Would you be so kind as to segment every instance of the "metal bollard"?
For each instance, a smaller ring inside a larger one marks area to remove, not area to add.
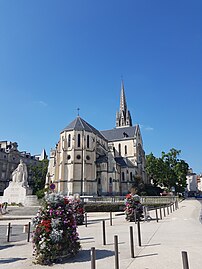
[[[95,261],[96,263],[96,258],[95,247],[92,247],[91,250],[91,269],[95,269],[96,268]]]
[[[87,227],[87,214],[86,212],[84,216],[85,218],[85,227]]]
[[[156,220],[158,223],[158,215],[157,208],[155,209],[156,215]]]
[[[170,203],[170,213],[172,213],[172,205]]]
[[[106,236],[105,225],[105,221],[104,219],[102,223],[103,225],[102,224],[103,230],[103,245],[106,245]]]
[[[134,247],[133,232],[133,228],[134,227],[130,226],[130,239],[131,253],[131,258],[132,258],[136,257],[134,255]]]
[[[30,239],[30,234],[31,222],[29,222],[28,225],[28,232],[27,230],[28,234],[27,240],[29,243]]]
[[[112,212],[110,210],[110,226],[112,226]]]
[[[182,251],[182,257],[183,265],[183,269],[189,269],[189,266],[187,252],[183,251]]]
[[[138,245],[141,246],[141,235],[140,222],[138,218],[137,223],[138,237]]]
[[[161,207],[159,207],[160,214],[160,218],[162,221],[162,212]]]
[[[167,205],[167,213],[169,216],[169,207]]]
[[[11,228],[11,223],[8,223],[7,232],[7,242],[11,241],[10,240],[10,236],[12,227]]]
[[[165,206],[163,206],[164,217],[166,217]]]
[[[119,261],[118,246],[118,237],[116,234],[114,237],[114,242],[115,256],[115,269],[119,269]]]

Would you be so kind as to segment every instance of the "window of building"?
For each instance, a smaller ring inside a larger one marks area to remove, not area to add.
[[[125,155],[127,155],[127,145],[125,145]]]
[[[71,158],[71,156],[69,155],[67,155],[67,159],[70,160]]]
[[[121,144],[119,143],[118,147],[119,151],[119,155],[121,156]]]
[[[90,160],[90,156],[88,154],[86,157],[87,160]]]
[[[78,134],[77,141],[77,146],[80,147],[81,145],[81,136],[82,135]]]
[[[130,181],[134,180],[133,179],[133,175],[131,171],[130,173]]]
[[[109,183],[112,184],[112,178],[110,177],[109,179]]]
[[[90,146],[89,139],[89,135],[87,135],[87,148],[91,147]]]
[[[125,181],[125,175],[123,171],[122,174],[122,181]]]
[[[101,184],[101,180],[102,179],[98,178],[98,184]]]
[[[81,159],[81,156],[79,155],[76,156],[77,159]]]
[[[69,134],[68,137],[68,147],[71,147],[71,134]]]

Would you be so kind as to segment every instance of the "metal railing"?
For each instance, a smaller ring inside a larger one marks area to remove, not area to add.
[[[168,204],[173,203],[179,198],[176,196],[141,196],[140,198],[140,202],[143,204]],[[91,202],[100,202],[104,203],[111,202],[115,203],[118,202],[122,202],[125,200],[126,196],[103,196],[99,197],[87,196],[83,196],[79,197],[86,203]]]

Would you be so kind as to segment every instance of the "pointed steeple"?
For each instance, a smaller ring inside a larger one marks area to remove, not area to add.
[[[120,104],[120,108],[118,113],[117,111],[116,118],[116,127],[121,127],[132,126],[132,121],[130,113],[128,109],[127,110],[127,105],[126,100],[124,86],[123,80],[122,79],[121,85],[121,89]]]
[[[126,111],[127,109],[126,98],[125,98],[124,83],[122,79],[121,86],[121,91],[120,106],[120,110],[118,111]]]

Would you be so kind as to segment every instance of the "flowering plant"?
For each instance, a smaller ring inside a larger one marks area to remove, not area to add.
[[[140,202],[140,198],[137,194],[133,195],[131,194],[127,194],[125,200],[125,210],[126,220],[131,221],[135,221],[137,217],[139,220],[142,215],[142,206]]]
[[[74,205],[74,201],[58,193],[47,193],[44,199],[43,204],[39,209],[37,216],[33,218],[33,222],[34,230],[32,239],[33,243],[33,254],[35,257],[36,263],[43,264],[50,264],[65,257],[76,254],[80,248],[80,244],[77,231],[77,226],[76,222]]]
[[[79,225],[83,224],[84,220],[84,211],[83,204],[79,198],[75,198],[73,201],[73,208],[75,212],[76,221],[77,225]]]

